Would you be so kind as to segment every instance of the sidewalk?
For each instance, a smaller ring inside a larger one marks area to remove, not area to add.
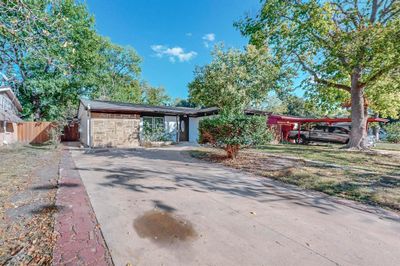
[[[53,265],[64,265],[68,264],[75,265],[113,265],[112,261],[110,256],[88,196],[78,171],[75,169],[75,165],[71,157],[70,152],[68,147],[64,147],[60,164],[60,177],[58,187],[56,206],[58,206],[60,210],[55,219],[55,230],[58,234],[58,238],[53,251]]]

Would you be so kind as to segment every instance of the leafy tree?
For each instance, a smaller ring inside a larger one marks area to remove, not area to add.
[[[278,63],[272,59],[266,48],[256,49],[254,45],[250,45],[243,51],[233,49],[223,50],[223,46],[216,46],[212,53],[213,59],[211,63],[202,67],[196,67],[194,80],[189,83],[189,92],[191,101],[201,106],[215,106],[220,108],[223,113],[238,114],[248,107],[256,107],[261,106],[266,99],[270,91],[274,91],[278,94],[286,87],[288,78],[291,72],[286,69],[280,68]]]
[[[306,117],[312,116],[313,114],[306,107],[306,101],[302,98],[297,96],[291,95],[284,100],[286,103],[287,109],[285,113],[284,114],[295,116]]]
[[[265,116],[248,116],[241,114],[237,115],[223,115],[204,119],[200,121],[199,126],[200,137],[199,142],[202,143],[208,143],[223,148],[227,153],[228,158],[236,158],[240,148],[244,146],[250,146],[263,145],[269,143],[273,138],[273,134],[266,127],[266,120]]]
[[[269,94],[266,98],[263,105],[262,109],[268,112],[270,112],[276,114],[283,114],[287,113],[288,107],[287,102],[284,101],[274,94]]]
[[[290,65],[299,67],[312,78],[308,84],[327,98],[331,99],[337,97],[337,92],[341,90],[340,97],[346,95],[351,101],[352,132],[348,146],[352,148],[361,149],[365,147],[367,113],[366,98],[371,107],[379,106],[379,96],[395,93],[393,86],[379,86],[390,74],[399,69],[400,65],[400,4],[398,0],[371,0],[360,2],[356,0],[300,1],[290,1],[270,0],[264,2],[260,12],[255,18],[248,17],[241,22],[236,24],[244,35],[250,36],[250,42],[260,47],[269,46],[276,57]],[[379,95],[373,93],[378,86],[380,90]]]
[[[387,140],[390,142],[396,143],[400,143],[400,122],[396,122],[388,124],[383,128],[386,130],[387,134]]]
[[[375,114],[385,117],[390,117],[394,119],[400,118],[400,68],[385,75],[377,82],[370,87],[366,88],[368,99],[374,99],[368,104]]]
[[[63,117],[75,115],[78,98],[83,95],[97,99],[120,101],[137,103],[142,101],[142,93],[139,80],[141,60],[133,48],[117,46],[101,36],[94,30],[94,19],[89,14],[84,4],[73,0],[60,0],[26,1],[0,1],[0,64],[0,71],[10,78],[7,82],[16,93],[24,108],[23,114],[27,119],[44,120],[59,120]]]
[[[97,99],[135,103],[142,103],[142,89],[140,86],[139,77],[141,72],[140,67],[141,59],[132,47],[123,47],[113,44],[108,40],[104,40],[103,44],[100,50],[100,55],[102,58],[104,63],[98,66],[98,75],[95,89],[92,96]]]
[[[146,82],[142,82],[141,87],[141,88],[143,92],[143,103],[151,105],[168,105],[170,101],[170,97],[167,95],[166,90],[162,87],[153,87]]]
[[[176,98],[174,101],[173,106],[180,107],[186,107],[193,108],[197,107],[195,103],[193,103],[190,99],[186,99]]]
[[[18,1],[15,1],[1,1],[0,6],[0,27],[1,31],[0,40],[1,70],[10,78],[9,83],[17,94],[24,107],[24,115],[37,120],[44,119],[53,120],[64,114],[69,107],[76,104],[79,94],[92,87],[96,72],[94,67],[100,63],[98,52],[102,41],[94,29],[94,20],[88,13],[85,6],[72,0]]]

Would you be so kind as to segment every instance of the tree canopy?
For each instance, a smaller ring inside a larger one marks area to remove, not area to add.
[[[233,49],[224,50],[222,46],[216,46],[212,54],[213,58],[212,62],[207,65],[200,67],[196,67],[194,80],[189,83],[189,92],[191,101],[201,106],[215,106],[220,108],[223,112],[230,113],[241,113],[246,107],[257,107],[262,105],[271,90],[279,94],[287,88],[288,78],[291,72],[281,68],[277,62],[273,60],[265,46],[259,49],[252,45],[248,45],[244,51]]]
[[[150,85],[146,82],[142,82],[141,86],[142,94],[143,92],[142,101],[143,103],[151,105],[170,105],[171,98],[167,95],[165,88],[161,86],[159,87],[154,87]]]
[[[104,40],[102,46],[99,51],[102,60],[102,64],[97,66],[97,81],[96,88],[91,92],[92,96],[98,99],[134,103],[140,103],[142,100],[142,92],[139,79],[141,71],[140,67],[141,59],[132,47],[123,47],[113,44],[108,40]]]
[[[0,26],[1,30],[0,39],[1,71],[10,79],[7,85],[11,85],[22,103],[24,110],[24,115],[36,119],[55,119],[72,104],[76,103],[77,95],[92,87],[95,74],[93,66],[98,64],[99,60],[97,52],[101,44],[101,40],[94,30],[94,20],[88,14],[84,5],[78,4],[71,0],[59,1],[1,1],[0,6]]]
[[[5,85],[11,86],[24,107],[23,115],[26,119],[45,120],[58,120],[62,117],[75,115],[77,105],[79,97],[83,96],[96,99],[111,100],[138,103],[143,102],[143,94],[147,94],[145,102],[158,97],[153,95],[164,95],[161,101],[153,101],[159,103],[165,101],[165,90],[157,88],[153,90],[148,89],[140,85],[140,67],[141,59],[132,47],[122,47],[99,35],[95,29],[94,19],[88,12],[85,4],[81,2],[72,0],[54,0],[30,1],[14,0],[14,1],[0,1],[0,72],[6,76]]]
[[[236,24],[244,35],[250,36],[250,42],[260,47],[270,46],[273,55],[283,62],[295,67],[308,74],[309,80],[303,84],[305,89],[315,96],[320,96],[324,99],[320,103],[334,102],[341,101],[346,98],[351,100],[352,131],[349,146],[353,148],[360,148],[364,146],[366,119],[366,98],[370,108],[386,113],[395,113],[396,104],[381,105],[382,96],[397,94],[399,88],[391,83],[391,73],[398,72],[400,65],[400,2],[396,0],[369,0],[360,2],[356,0],[302,1],[291,1],[269,0],[264,2],[260,11],[256,17],[248,17]]]

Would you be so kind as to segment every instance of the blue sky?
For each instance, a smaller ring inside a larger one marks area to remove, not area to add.
[[[259,0],[167,0],[87,0],[88,10],[95,16],[97,29],[100,34],[108,37],[115,43],[122,45],[129,45],[136,49],[143,60],[142,66],[142,77],[154,86],[163,85],[171,97],[187,98],[187,85],[193,78],[193,71],[196,65],[203,65],[211,61],[210,52],[215,43],[224,42],[227,47],[242,48],[249,41],[239,33],[233,26],[233,22],[243,17],[247,14],[255,15],[260,7]]]

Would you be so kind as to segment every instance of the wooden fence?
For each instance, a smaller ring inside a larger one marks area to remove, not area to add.
[[[18,141],[23,143],[36,144],[42,144],[50,140],[51,136],[50,131],[51,129],[56,127],[56,125],[52,122],[23,122],[18,124]]]

